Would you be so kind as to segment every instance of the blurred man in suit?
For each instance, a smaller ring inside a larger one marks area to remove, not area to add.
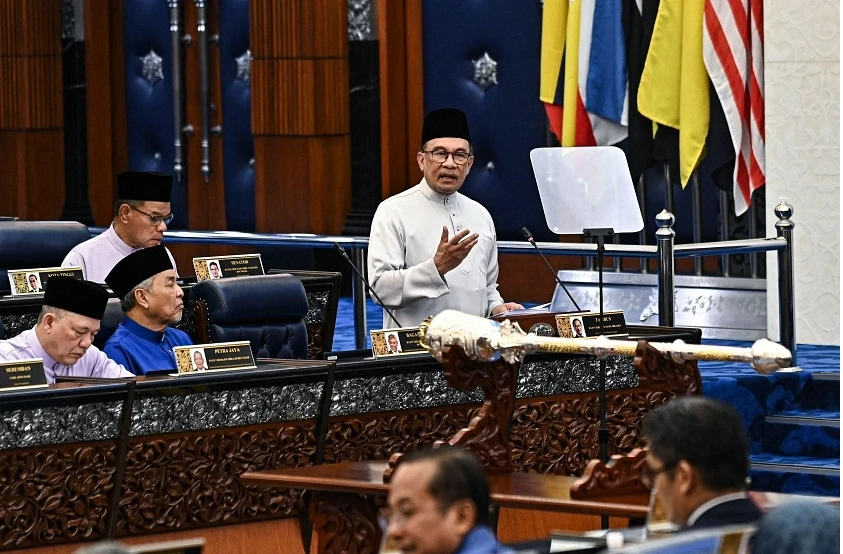
[[[749,465],[749,445],[741,416],[734,407],[716,400],[700,396],[675,397],[660,409],[648,414],[643,421],[643,431],[648,447],[645,483],[654,487],[672,522],[678,525],[694,529],[724,525],[753,523],[761,517],[761,511],[746,494]]]
[[[444,447],[413,452],[403,457],[391,480],[388,498],[389,517],[388,538],[402,553],[425,554],[482,554],[511,553],[512,551],[500,545],[489,526],[490,508],[490,492],[485,470],[473,454],[459,447]]]

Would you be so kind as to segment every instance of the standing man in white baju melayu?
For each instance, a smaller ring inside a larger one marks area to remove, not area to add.
[[[490,214],[482,205],[458,192],[470,170],[474,160],[467,119],[462,110],[441,109],[430,112],[424,119],[421,148],[416,159],[425,177],[417,185],[382,202],[374,215],[370,238],[367,267],[373,290],[394,314],[402,327],[415,327],[425,319],[447,309],[454,309],[483,317],[523,307],[515,303],[505,303],[497,290],[498,266],[495,228]],[[384,328],[395,327],[395,323],[384,313]]]

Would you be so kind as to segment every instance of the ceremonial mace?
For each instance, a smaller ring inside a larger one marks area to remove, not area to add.
[[[609,339],[605,337],[586,339],[543,337],[525,333],[518,324],[507,320],[499,322],[467,314],[454,310],[446,310],[419,326],[422,333],[421,343],[441,363],[443,347],[459,345],[470,359],[489,362],[502,358],[509,363],[521,362],[526,354],[540,352],[594,355],[599,358],[614,355],[634,356],[638,343],[634,341]],[[748,362],[759,374],[769,374],[779,369],[790,366],[792,362],[791,352],[780,344],[761,338],[748,348],[707,345],[692,345],[678,339],[671,343],[649,342],[650,346],[679,363],[691,360]]]

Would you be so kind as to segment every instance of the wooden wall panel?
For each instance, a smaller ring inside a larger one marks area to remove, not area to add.
[[[344,217],[351,207],[349,170],[350,164],[350,135],[338,135],[326,137],[276,136],[262,136],[255,139],[255,160],[264,160],[262,178],[256,178],[256,218],[258,230],[262,232],[311,232],[337,235],[341,230]]]
[[[0,27],[3,31],[0,41],[0,100],[0,203],[3,207],[3,215],[14,215],[24,219],[59,219],[65,196],[62,91],[62,64],[60,44],[60,11],[54,0],[32,0],[28,2],[13,0],[1,0],[0,5]]]
[[[115,174],[128,168],[128,160],[123,35],[122,31],[123,15],[122,2],[113,0],[86,0],[84,15],[86,70],[86,91],[87,135],[89,159],[88,168],[88,187],[90,204],[95,223],[99,226],[108,226],[113,218],[113,206],[116,199]]]
[[[12,131],[0,130],[0,215],[15,215],[23,219],[58,220],[61,215],[65,194],[63,156],[64,146],[63,130],[40,130]],[[53,157],[57,158],[59,163],[54,163]]]
[[[302,59],[311,58],[346,57],[348,53],[347,20],[347,8],[345,0],[254,0],[250,5],[250,45],[255,57],[255,51],[268,58],[283,58]],[[256,25],[260,27],[270,25],[283,27],[284,33],[271,33],[255,29]]]
[[[351,207],[349,81],[347,22],[347,5],[345,0],[254,0],[250,6],[250,44],[252,51],[252,125],[255,143],[256,231],[261,232],[307,232],[329,234],[338,234]]]
[[[423,56],[421,0],[378,0],[378,15],[380,88],[382,197],[386,198],[404,190],[420,180],[421,174],[416,161],[424,112],[423,91]]]
[[[0,129],[11,130],[52,129],[62,127],[63,118],[62,95],[62,69],[60,56],[28,56],[10,55],[0,57],[0,74],[3,78],[0,82]]]
[[[14,55],[19,56],[59,56],[61,52],[60,39],[61,26],[59,6],[55,0],[28,0],[24,2],[17,0],[0,0],[0,19],[4,24],[0,38],[0,56]]]
[[[348,95],[349,71],[347,58],[331,58],[327,59],[268,59],[252,60],[252,81],[261,83],[260,91],[253,92],[253,132],[257,135],[300,135],[305,136],[346,134],[350,132],[349,101],[337,101]]]

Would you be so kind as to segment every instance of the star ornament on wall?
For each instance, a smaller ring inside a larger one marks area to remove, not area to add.
[[[488,52],[485,52],[483,56],[475,60],[472,60],[475,70],[474,75],[474,82],[485,91],[492,86],[498,84],[497,75],[497,62],[489,56]]]
[[[159,81],[164,80],[163,67],[163,59],[152,50],[141,58],[142,66],[142,76],[150,85],[154,85]]]
[[[250,50],[248,48],[242,55],[236,58],[237,70],[236,78],[242,81],[248,86],[250,83],[250,67],[252,58]]]

